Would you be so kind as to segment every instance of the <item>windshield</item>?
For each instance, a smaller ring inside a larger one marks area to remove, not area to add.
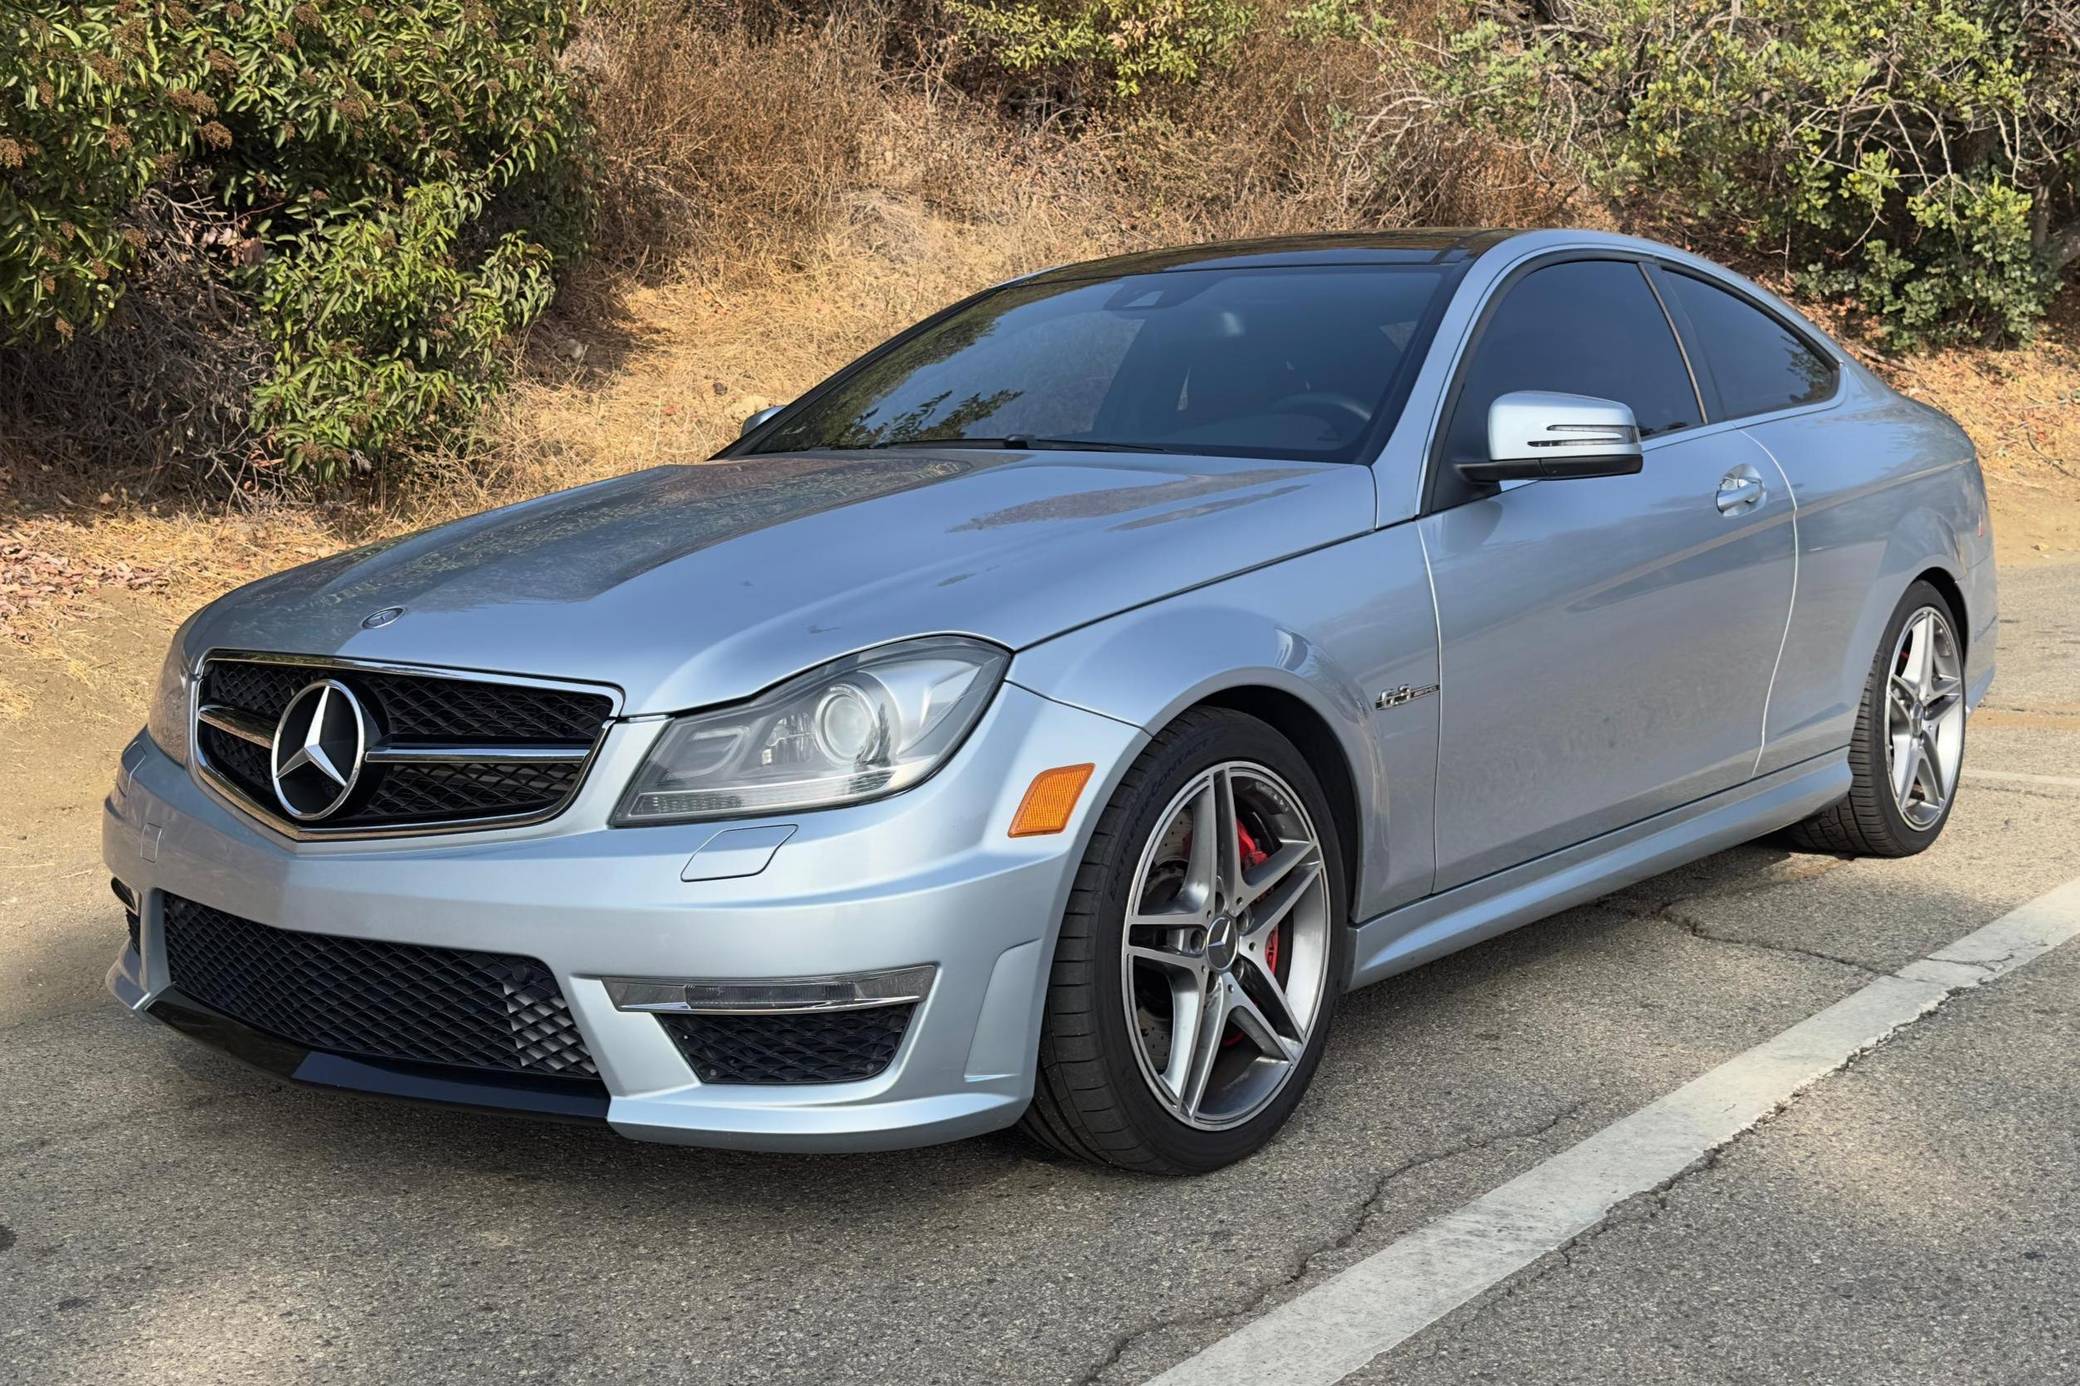
[[[1399,376],[1411,367],[1446,272],[1439,266],[1372,265],[1177,271],[1095,281],[1052,281],[1007,285],[875,354],[781,417],[748,451],[761,453],[959,443],[975,446],[1090,447],[1339,461],[1353,460],[1397,396]]]

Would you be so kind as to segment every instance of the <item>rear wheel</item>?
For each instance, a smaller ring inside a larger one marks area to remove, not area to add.
[[[1243,1158],[1269,1140],[1301,1098],[1318,1062],[1349,965],[1341,847],[1318,780],[1292,745],[1266,724],[1239,713],[1212,709],[1190,712],[1152,742],[1126,776],[1094,831],[1064,918],[1048,992],[1034,1102],[1024,1129],[1064,1154],[1164,1174],[1207,1171]]]
[[[1848,796],[1789,830],[1798,847],[1847,855],[1908,856],[1924,850],[1939,837],[1956,797],[1965,744],[1964,664],[1958,617],[1943,594],[1926,582],[1916,582],[1906,593],[1887,627],[1865,689],[1849,751],[1853,780]]]

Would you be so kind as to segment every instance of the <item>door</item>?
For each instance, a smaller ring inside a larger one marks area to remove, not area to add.
[[[1731,425],[1706,426],[1695,383],[1644,268],[1634,260],[1596,259],[1547,264],[1505,283],[1473,341],[1434,461],[1441,482],[1421,527],[1434,582],[1441,650],[1441,721],[1436,799],[1437,890],[1461,884],[1741,783],[1755,772],[1766,701],[1792,598],[1794,545],[1790,500],[1765,452]],[[1633,408],[1643,436],[1644,466],[1638,475],[1516,483],[1480,494],[1457,482],[1450,461],[1485,454],[1486,408],[1498,394],[1532,388],[1618,399]]]
[[[1891,597],[1877,610],[1871,600],[1892,535],[1924,497],[1915,488],[1888,484],[1933,462],[1916,443],[1925,424],[1909,410],[1834,409],[1841,384],[1838,365],[1800,330],[1731,287],[1665,267],[1655,279],[1694,359],[1713,418],[1734,422],[1769,454],[1799,509],[1799,586],[1771,693],[1760,769],[1765,774],[1847,745]]]

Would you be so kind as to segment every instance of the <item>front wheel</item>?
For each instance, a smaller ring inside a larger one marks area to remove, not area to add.
[[[1850,855],[1897,857],[1921,853],[1939,837],[1954,804],[1965,750],[1964,647],[1958,635],[1959,618],[1944,595],[1925,581],[1911,585],[1888,624],[1862,698],[1849,750],[1853,786],[1848,796],[1790,829],[1792,844],[1806,849]]]
[[[1247,1156],[1272,1138],[1302,1096],[1317,1065],[1350,964],[1342,850],[1320,782],[1294,747],[1268,725],[1240,713],[1206,708],[1186,714],[1154,740],[1129,771],[1095,827],[1063,920],[1047,996],[1035,1096],[1023,1129],[1045,1143],[1075,1157],[1151,1172],[1203,1173]]]

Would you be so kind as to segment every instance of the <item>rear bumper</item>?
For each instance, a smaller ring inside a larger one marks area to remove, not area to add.
[[[574,804],[554,822],[502,832],[356,843],[291,843],[223,803],[142,737],[132,744],[104,814],[104,859],[141,902],[138,945],[117,958],[108,986],[126,1005],[280,1075],[317,1086],[549,1116],[601,1118],[629,1137],[750,1149],[863,1149],[934,1143],[1011,1124],[1029,1101],[1051,942],[1090,823],[1145,737],[1136,729],[1008,685],[953,764],[921,787],[879,803],[776,820],[629,829],[607,827],[612,801],[662,724],[618,723]],[[163,898],[169,893],[283,930],[534,957],[554,976],[598,1069],[604,1091],[557,1078],[508,1082],[503,1075],[315,1053],[221,1015],[176,991],[165,951]],[[938,970],[889,1067],[860,1082],[703,1085],[655,1015],[616,1007],[605,978],[770,979],[912,967],[926,962]],[[1005,833],[1024,787],[1041,768],[1085,760],[1101,766],[1066,833],[1014,840]],[[690,857],[719,830],[781,821],[795,828],[762,871],[740,878],[682,881]]]

